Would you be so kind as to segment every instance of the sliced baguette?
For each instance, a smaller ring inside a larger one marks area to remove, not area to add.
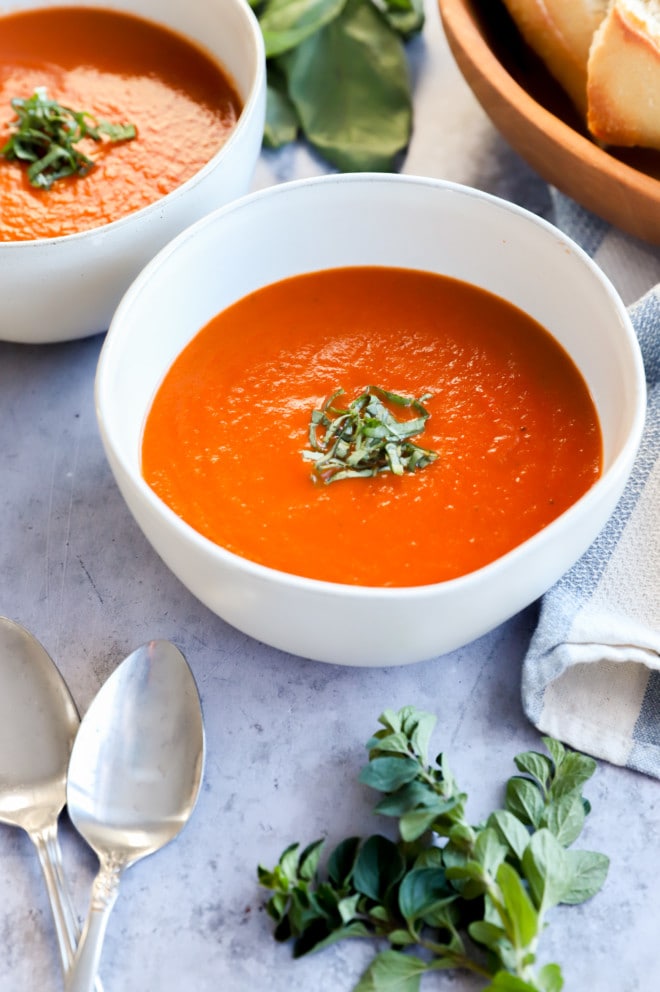
[[[607,13],[611,0],[504,0],[505,5],[527,44],[538,54],[550,72],[567,92],[584,118],[587,113],[587,65],[590,47],[595,32]]]
[[[613,5],[594,36],[588,63],[588,126],[592,135],[603,143],[622,146],[641,146],[660,149],[660,0],[614,0]]]

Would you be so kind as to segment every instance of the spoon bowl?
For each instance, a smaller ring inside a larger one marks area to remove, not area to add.
[[[36,847],[42,868],[52,909],[63,968],[67,970],[73,958],[79,934],[79,928],[64,879],[61,854],[57,834],[59,817],[66,800],[66,781],[69,758],[80,721],[74,701],[57,667],[40,642],[20,624],[0,616],[0,785],[0,822],[24,829]]]
[[[202,780],[205,745],[201,706],[194,678],[181,652],[168,641],[159,640],[143,645],[125,659],[102,687],[82,720],[70,758],[67,785],[67,803],[70,820],[99,857],[100,868],[94,883],[90,908],[77,953],[66,980],[67,992],[85,992],[93,986],[109,914],[117,897],[120,878],[125,869],[175,838],[192,814]]]

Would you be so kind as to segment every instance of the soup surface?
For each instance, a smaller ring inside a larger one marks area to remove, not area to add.
[[[49,98],[76,111],[84,111],[113,123],[131,123],[137,126],[137,139],[122,143],[97,143],[87,138],[79,147],[96,162],[88,176],[59,179],[48,192],[31,187],[25,167],[0,157],[0,241],[24,240],[65,235],[111,222],[159,199],[195,174],[222,146],[240,114],[241,104],[231,82],[218,64],[188,40],[146,20],[127,14],[95,8],[61,7],[17,12],[0,17],[0,148],[11,135],[7,125],[15,116],[10,100],[30,97],[37,87],[45,87]]]
[[[206,537],[241,556],[286,572],[334,582],[375,586],[411,586],[451,579],[486,565],[538,531],[579,498],[601,474],[602,446],[597,415],[585,384],[569,357],[536,321],[503,300],[463,282],[423,272],[369,267],[331,270],[295,277],[259,290],[217,315],[179,355],[158,390],[142,434],[142,471],[147,482],[176,513]],[[390,473],[316,484],[301,453],[308,445],[311,412],[341,386],[350,400],[371,384],[414,398],[431,392],[425,404],[430,416],[416,442],[438,453],[429,466],[398,477]]]

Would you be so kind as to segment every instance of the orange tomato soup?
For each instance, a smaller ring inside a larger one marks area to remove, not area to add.
[[[87,176],[60,179],[46,192],[30,186],[25,167],[0,157],[0,241],[17,241],[66,235],[111,222],[154,202],[194,175],[222,146],[240,114],[241,104],[233,85],[221,67],[205,52],[177,34],[139,17],[104,9],[65,7],[14,12],[0,17],[0,148],[11,135],[7,123],[16,117],[9,101],[16,97],[29,98],[37,87],[45,87],[49,98],[76,111],[83,110],[114,123],[134,123],[137,128],[137,139],[122,143],[97,143],[87,138],[79,147],[97,163]]]
[[[487,564],[536,533],[577,500],[601,473],[602,443],[596,412],[584,381],[569,357],[540,325],[505,301],[466,283],[422,272],[368,267],[331,270],[292,278],[257,291],[217,315],[177,358],[158,390],[144,428],[141,460],[144,478],[164,502],[201,534],[240,556],[286,572],[332,582],[378,586],[415,586],[455,578]],[[429,392],[427,428],[414,441],[439,453],[436,461],[414,473],[357,478],[316,485],[300,452],[307,447],[311,412],[341,386],[348,402],[372,384],[414,398]]]

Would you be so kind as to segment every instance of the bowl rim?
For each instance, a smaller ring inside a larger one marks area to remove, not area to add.
[[[151,512],[163,520],[203,554],[218,558],[221,564],[229,565],[258,579],[292,589],[321,591],[328,595],[361,597],[367,599],[434,598],[440,589],[457,590],[480,586],[492,572],[497,573],[532,554],[537,546],[547,544],[575,518],[590,514],[591,506],[599,503],[601,493],[617,488],[631,470],[641,439],[645,421],[647,392],[644,367],[638,340],[625,305],[611,281],[588,254],[571,238],[548,220],[513,202],[464,184],[430,177],[391,173],[340,173],[301,178],[254,191],[212,211],[192,224],[173,239],[150,260],[124,294],[114,314],[99,355],[94,382],[94,398],[98,428],[111,465],[120,464],[123,476],[139,498],[146,500]],[[619,314],[636,375],[631,426],[625,442],[608,467],[586,492],[553,521],[507,552],[478,569],[452,579],[412,586],[370,586],[326,581],[290,573],[253,561],[227,549],[199,533],[163,502],[116,448],[105,418],[106,378],[118,346],[116,328],[153,274],[168,263],[201,229],[220,223],[225,215],[246,209],[265,198],[287,196],[291,191],[312,186],[363,183],[422,185],[484,200],[504,211],[516,214],[566,244],[595,277]]]
[[[72,244],[82,239],[103,235],[107,232],[121,229],[137,219],[141,219],[162,210],[164,204],[199,185],[241,138],[245,125],[258,109],[262,93],[265,89],[266,63],[264,39],[257,18],[249,3],[231,0],[249,28],[251,40],[255,47],[256,69],[240,113],[227,139],[208,161],[189,178],[169,192],[141,208],[107,223],[67,234],[49,237],[7,241],[0,241],[0,254],[19,250],[27,246],[43,248],[56,244]],[[216,57],[206,51],[208,56],[218,63],[233,84],[233,78]],[[161,24],[156,11],[156,16],[139,15],[145,20],[152,20],[156,25]],[[182,32],[176,32],[187,41],[202,47]]]

